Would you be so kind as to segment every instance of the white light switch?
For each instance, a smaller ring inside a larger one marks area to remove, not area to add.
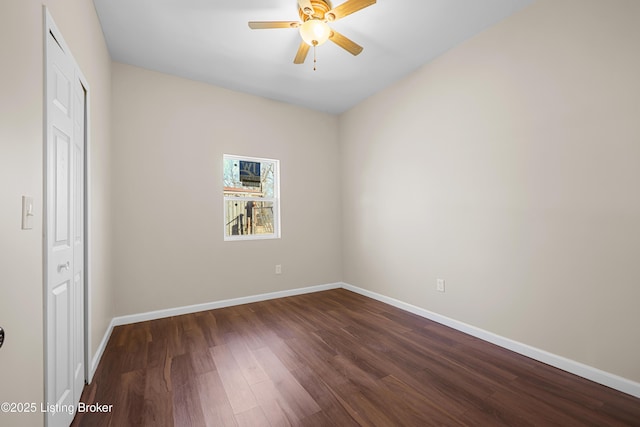
[[[33,203],[33,198],[29,196],[22,196],[22,230],[33,229],[34,208]]]

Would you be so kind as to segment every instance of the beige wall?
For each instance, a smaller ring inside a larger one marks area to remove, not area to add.
[[[0,353],[2,376],[0,383],[0,402],[41,402],[43,398],[43,281],[42,274],[43,124],[42,120],[43,98],[43,19],[42,4],[47,5],[56,23],[90,84],[91,92],[91,122],[92,204],[93,218],[91,250],[93,255],[91,276],[94,301],[92,308],[92,339],[94,352],[102,337],[112,316],[110,295],[109,186],[110,60],[91,0],[56,1],[0,0],[0,57],[3,65],[0,81],[0,212],[0,268],[2,272],[0,306],[0,325],[6,329],[7,339]],[[34,196],[36,218],[34,230],[21,231],[21,195]],[[0,413],[0,425],[23,426],[42,425],[42,413],[13,415]]]
[[[523,11],[452,50],[339,118],[343,179],[344,281],[389,296],[536,347],[640,382],[640,309],[640,190],[640,56],[638,52],[640,3],[636,1],[540,0]],[[436,278],[446,279],[446,293],[435,292]]]
[[[124,315],[341,281],[341,268],[337,125],[336,117],[114,62],[112,70],[113,98],[114,243],[114,269],[117,315]],[[222,153],[279,159],[281,164],[282,238],[277,240],[223,242]],[[275,264],[282,264],[282,275],[274,275]]]

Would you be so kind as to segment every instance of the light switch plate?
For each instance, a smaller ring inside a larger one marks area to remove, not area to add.
[[[32,229],[33,227],[34,210],[33,201],[33,197],[27,196],[22,196],[22,229],[25,230]]]

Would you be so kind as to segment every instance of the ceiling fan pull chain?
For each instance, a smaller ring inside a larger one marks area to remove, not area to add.
[[[317,61],[316,56],[316,45],[318,44],[314,43],[313,47],[314,53],[314,66],[313,70],[316,71],[316,65]]]

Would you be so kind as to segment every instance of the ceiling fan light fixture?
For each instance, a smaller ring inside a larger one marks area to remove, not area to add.
[[[305,43],[311,46],[320,46],[328,40],[331,34],[331,29],[327,23],[318,19],[308,19],[299,27],[300,34]]]

